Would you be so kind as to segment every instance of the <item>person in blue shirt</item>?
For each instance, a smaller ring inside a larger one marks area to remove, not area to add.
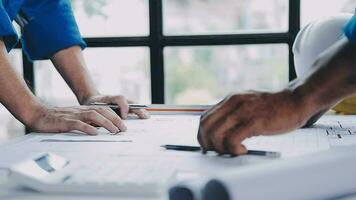
[[[242,143],[243,139],[259,135],[269,135],[285,133],[297,128],[313,123],[327,110],[340,101],[346,98],[356,94],[356,15],[354,15],[343,28],[343,34],[339,34],[341,37],[335,37],[335,42],[325,50],[320,53],[310,66],[304,66],[310,70],[300,70],[301,75],[286,88],[278,92],[253,92],[246,94],[235,94],[228,97],[206,112],[202,115],[198,133],[198,140],[204,152],[211,150],[223,154],[228,154],[237,155],[244,154],[248,151]],[[324,29],[324,31],[320,31],[315,37],[323,38],[330,33]],[[312,33],[304,29],[306,35]],[[294,45],[297,51],[298,45]]]
[[[14,116],[28,127],[34,131],[41,132],[65,132],[73,130],[78,130],[93,135],[97,134],[97,130],[93,125],[102,126],[114,133],[121,131],[125,131],[126,127],[121,119],[126,118],[129,112],[133,112],[141,118],[148,118],[149,116],[145,110],[129,110],[128,104],[130,101],[126,100],[124,96],[120,95],[113,96],[100,94],[96,88],[86,68],[85,62],[83,58],[82,51],[86,46],[80,34],[74,17],[72,11],[71,5],[69,0],[0,0],[0,101]],[[8,52],[20,41],[27,57],[32,60],[51,59],[57,70],[65,80],[76,96],[79,102],[83,106],[69,107],[49,107],[40,102],[30,91],[27,87],[25,83],[13,69],[8,57]],[[88,106],[94,102],[111,103],[116,104],[120,107],[121,118],[111,110],[103,107]],[[22,30],[21,39],[17,34],[12,24],[13,19],[21,26]]]

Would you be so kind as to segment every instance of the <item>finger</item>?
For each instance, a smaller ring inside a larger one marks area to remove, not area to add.
[[[232,97],[234,98],[230,98],[218,107],[216,108],[214,112],[208,114],[208,116],[203,119],[203,125],[206,131],[209,132],[212,127],[216,126],[216,123],[220,120],[222,120],[232,112],[237,109],[243,105],[243,100],[238,97]]]
[[[231,97],[228,97],[222,100],[217,104],[203,113],[201,119],[204,120],[212,113],[216,111],[218,109],[224,104],[222,103],[224,103]]]
[[[201,127],[199,126],[197,137],[198,142],[200,145],[203,153],[207,152],[206,151],[206,145],[203,139],[203,137],[201,131]]]
[[[242,127],[246,125],[246,121],[242,119],[248,114],[244,113],[240,106],[239,108],[231,112],[228,116],[219,120],[213,125],[210,128],[208,133],[210,142],[212,143],[213,147],[214,150],[221,154],[225,154],[225,149],[223,144],[223,140],[226,134],[228,134],[230,130],[234,128],[235,127],[242,126]]]
[[[111,121],[120,131],[126,131],[127,129],[127,128],[124,123],[118,115],[111,109],[103,107],[95,107],[91,108],[93,109],[97,112],[103,116],[107,119]]]
[[[117,104],[119,106],[120,112],[120,116],[124,119],[126,119],[128,115],[129,111],[129,105],[125,97],[121,96],[117,96],[112,99],[111,98],[111,103]]]
[[[79,117],[81,121],[86,122],[93,123],[102,127],[103,127],[112,133],[118,133],[120,130],[109,120],[97,112],[93,110],[89,111],[87,111],[80,113],[80,117]]]
[[[111,108],[107,108],[108,111],[110,111],[113,115],[117,116],[117,113]],[[97,106],[100,108],[101,107],[106,108],[105,106]]]
[[[232,155],[240,155],[248,153],[246,148],[242,143],[243,140],[250,137],[251,136],[255,135],[253,127],[251,123],[247,123],[244,125],[239,126],[232,128],[234,129],[230,129],[229,133],[226,135],[223,141],[224,149],[225,152]]]
[[[136,114],[139,118],[143,119],[147,119],[151,117],[150,116],[148,112],[146,110],[142,109],[130,109],[130,112]]]
[[[238,115],[243,104],[241,103],[236,107],[228,111],[228,110],[223,111],[223,112],[227,112],[222,117],[218,119],[218,118],[214,121],[207,122],[203,122],[203,128],[205,132],[204,134],[208,141],[206,142],[211,150],[213,150],[221,154],[223,154],[224,153],[223,140],[227,132],[232,128],[236,126],[241,123],[240,118],[241,114]]]
[[[67,130],[63,132],[65,132],[75,130],[76,130],[80,131],[89,135],[97,135],[98,133],[97,129],[94,127],[90,125],[79,120],[69,119],[67,120],[65,120],[65,122],[63,124]]]
[[[199,129],[198,136],[198,141],[200,141],[200,144],[204,153],[205,153],[210,150],[214,150],[214,147],[210,139],[209,140],[209,135],[211,124],[211,120],[208,119],[212,117],[210,116],[217,114],[218,109],[220,109],[229,98],[226,98],[226,99],[222,101],[217,105],[212,108],[213,109],[208,110],[205,114],[201,116]]]
[[[150,116],[149,112],[146,111],[148,110],[142,109],[130,109],[129,112],[132,113],[136,114],[139,118],[143,119],[147,119],[151,117]],[[126,101],[130,104],[133,104],[136,103],[130,100]]]
[[[198,136],[197,138],[199,143],[202,148],[203,152],[204,153],[210,149],[212,145],[210,143],[208,136],[207,131],[206,131],[210,126],[208,118],[210,115],[214,114],[216,109],[221,105],[218,104],[211,109],[205,112],[200,118],[199,128],[198,132]]]
[[[200,125],[198,130],[198,134],[197,138],[200,145],[202,149],[202,152],[205,153],[210,150],[212,149],[212,145],[209,140],[208,137],[205,132],[203,127]]]

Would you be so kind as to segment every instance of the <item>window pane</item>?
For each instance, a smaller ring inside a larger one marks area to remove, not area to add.
[[[58,106],[67,106],[78,105],[76,98],[64,81],[58,73],[50,61],[46,60],[47,61],[38,61],[34,63],[35,73],[35,78],[36,94],[41,100],[47,104]]]
[[[128,48],[89,48],[84,51],[84,56],[93,79],[100,92],[103,94],[111,94],[115,95],[122,94],[128,98],[140,103],[151,103],[150,92],[149,52],[147,48],[130,47]],[[78,104],[74,95],[49,61],[41,61],[35,63],[36,87],[38,96],[48,103],[55,105],[69,105]]]
[[[14,68],[19,74],[23,75],[23,70],[22,57],[22,53],[20,49],[14,49],[9,52],[9,59],[11,63]]]
[[[24,134],[24,126],[14,117],[11,114],[1,103],[0,106],[0,142],[5,140],[9,138],[9,137],[13,137]],[[9,59],[12,65],[18,73],[22,75],[22,55],[21,50],[15,49],[9,53]]]
[[[313,21],[322,17],[329,16],[342,12],[354,13],[354,12],[356,5],[356,1],[354,0],[302,0],[301,3],[301,18],[302,26],[304,26]],[[322,4],[322,9],[321,7]]]
[[[166,48],[164,52],[165,56],[165,81],[166,85],[165,90],[166,98],[166,102],[172,104],[211,104],[216,103],[224,97],[232,92],[240,92],[253,89],[267,90],[274,90],[279,89],[288,83],[288,46],[283,44],[273,45],[223,46],[203,47],[174,47]]]
[[[99,37],[122,36],[145,36],[149,34],[148,0],[95,0],[97,1],[89,0],[72,0],[74,11],[80,30],[84,37]]]
[[[255,32],[286,32],[288,28],[288,0],[223,0],[225,1],[217,0],[163,0],[164,24],[164,33],[167,35],[192,34],[219,34]]]

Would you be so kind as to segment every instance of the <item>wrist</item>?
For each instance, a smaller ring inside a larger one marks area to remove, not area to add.
[[[91,99],[95,96],[99,96],[101,94],[96,90],[95,90],[81,94],[77,95],[77,99],[80,105],[84,105],[89,103]]]
[[[30,104],[26,110],[25,108],[23,113],[20,113],[20,122],[21,120],[23,124],[28,127],[33,127],[33,123],[34,125],[39,118],[40,118],[46,113],[47,107],[46,107],[42,104],[38,102],[36,102],[31,105]]]
[[[326,109],[321,104],[317,102],[317,93],[309,93],[301,87],[296,87],[295,89],[289,90],[291,98],[295,105],[296,110],[299,114],[299,116],[301,120],[306,119],[308,120],[317,113],[321,112],[320,111]]]

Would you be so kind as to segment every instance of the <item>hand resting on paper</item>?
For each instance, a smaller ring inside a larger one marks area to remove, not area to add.
[[[72,107],[48,108],[42,107],[37,111],[33,113],[32,121],[28,123],[28,127],[33,131],[38,132],[69,132],[75,130],[83,132],[90,135],[98,135],[98,130],[93,126],[99,126],[103,127],[112,133],[117,133],[122,131],[126,131],[126,127],[120,117],[113,111],[109,108],[97,106],[78,106]]]
[[[200,129],[199,127],[198,139],[204,151],[213,150],[221,154],[233,154],[235,155],[247,153],[247,150],[241,142],[245,139],[253,136],[262,135],[269,135],[286,132],[299,127],[306,123],[306,119],[302,112],[295,112],[303,108],[288,90],[273,94],[271,93],[260,93],[256,92],[248,94],[238,94],[228,97],[211,109],[202,115]]]
[[[202,115],[198,135],[198,139],[203,151],[215,151],[222,154],[229,154],[236,155],[245,154],[247,150],[242,144],[243,140],[253,136],[279,134],[314,123],[323,113],[343,99],[355,94],[356,92],[356,45],[345,38],[336,43],[322,54],[320,56],[310,71],[289,84],[287,88],[279,92],[264,93],[260,92],[255,92],[248,94],[236,94],[227,98]]]

